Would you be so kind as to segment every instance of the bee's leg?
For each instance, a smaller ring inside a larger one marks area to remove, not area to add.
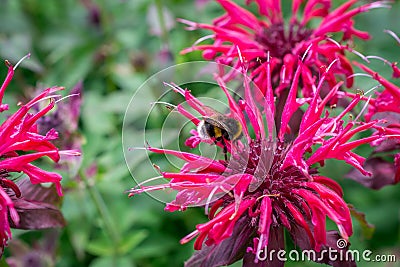
[[[231,137],[228,131],[223,131],[222,135],[222,139],[223,138],[228,141],[232,140],[231,139]]]
[[[228,161],[227,154],[227,148],[224,138],[221,139],[221,143],[223,146],[223,150],[225,161]]]

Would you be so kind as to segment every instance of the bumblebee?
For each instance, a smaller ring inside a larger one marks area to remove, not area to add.
[[[204,119],[200,121],[197,127],[198,135],[199,133],[200,138],[207,140],[211,139],[216,144],[220,143],[223,147],[224,156],[227,162],[227,148],[226,141],[236,141],[242,137],[242,127],[241,123],[237,120],[233,118],[218,112],[209,107],[205,106],[204,109],[207,115],[202,118]]]

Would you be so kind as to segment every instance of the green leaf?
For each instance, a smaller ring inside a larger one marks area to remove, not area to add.
[[[119,257],[121,256],[115,257],[106,257],[102,256],[104,257],[100,257],[93,260],[89,266],[92,267],[101,267],[118,266],[131,267],[135,266],[130,260],[128,257]]]
[[[119,255],[123,255],[132,250],[139,244],[148,236],[148,232],[145,230],[140,230],[129,234],[121,243],[117,248],[110,242],[109,238],[103,235],[101,237],[91,241],[87,244],[86,248],[87,252],[88,252],[94,255],[101,256],[110,256],[118,254]]]
[[[373,234],[375,230],[375,226],[367,222],[365,213],[363,213],[357,210],[356,209],[352,204],[348,204],[348,206],[350,210],[351,215],[358,221],[361,227],[363,236],[368,239],[372,238]]]
[[[9,266],[6,261],[5,258],[6,257],[2,257],[0,260],[0,267],[9,267]]]
[[[147,237],[148,237],[148,231],[144,230],[140,231],[137,231],[134,233],[126,236],[126,237],[122,242],[118,249],[119,252],[124,255],[125,254],[134,249]]]
[[[86,251],[91,254],[98,256],[111,256],[116,254],[115,248],[111,242],[110,242],[109,238],[103,235],[103,236],[97,239],[93,240],[88,243],[86,247]]]

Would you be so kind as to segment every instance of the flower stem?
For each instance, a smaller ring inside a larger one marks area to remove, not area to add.
[[[161,0],[156,0],[155,2],[159,21],[161,30],[161,39],[163,43],[163,45],[167,48],[169,48],[169,35],[166,24],[163,9],[163,5]]]
[[[121,237],[116,229],[117,229],[113,220],[101,195],[95,186],[89,180],[84,172],[80,169],[79,174],[81,178],[84,183],[85,187],[88,191],[91,198],[96,208],[99,215],[102,219],[106,233],[109,237],[112,243],[113,253],[113,257],[115,261],[118,254],[118,249],[121,239]]]

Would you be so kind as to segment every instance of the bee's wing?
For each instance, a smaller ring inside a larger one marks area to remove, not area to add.
[[[204,116],[204,119],[210,124],[214,126],[224,130],[230,134],[234,133],[231,133],[232,129],[228,124],[230,120],[234,120],[236,123],[236,120],[215,110],[210,107],[206,106],[204,106],[204,110],[206,111],[206,116]]]
[[[231,130],[226,122],[226,117],[222,115],[214,115],[214,116],[206,118],[205,119],[208,123],[225,131],[228,132]]]
[[[208,106],[204,106],[202,107],[205,113],[205,116],[203,117],[209,117],[224,116],[223,114],[219,112]]]
[[[205,117],[205,121],[210,124],[217,127],[225,130],[226,129],[226,125],[222,122],[221,121],[218,117],[212,116],[214,117]]]

